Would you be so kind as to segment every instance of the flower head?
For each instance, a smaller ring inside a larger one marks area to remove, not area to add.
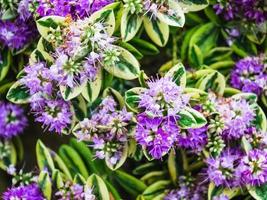
[[[240,178],[245,184],[249,184],[253,186],[258,186],[263,184],[267,182],[267,161],[266,159],[267,155],[267,151],[263,150],[254,149],[254,150],[249,151],[247,155],[244,156],[238,168],[238,173],[240,177]]]
[[[0,137],[9,138],[10,138],[19,134],[23,132],[24,129],[27,125],[27,119],[24,114],[24,110],[18,106],[10,103],[2,103],[4,102],[0,103]]]
[[[30,22],[26,22],[20,19],[16,19],[13,21],[8,20],[6,21],[1,21],[0,19],[0,43],[3,43],[3,45],[8,47],[12,49],[17,49],[15,50],[21,49],[31,42],[33,38],[35,38],[36,33],[36,29],[34,23]]]
[[[136,139],[139,144],[146,149],[151,156],[156,159],[159,159],[167,153],[169,152],[169,151],[174,145],[177,140],[177,136],[179,133],[179,129],[176,123],[176,119],[172,117],[167,118],[165,117],[150,117],[144,114],[141,114],[137,116],[137,126],[135,136]]]
[[[206,162],[208,166],[207,173],[208,176],[210,181],[214,182],[215,185],[218,186],[235,187],[241,185],[240,180],[236,173],[236,170],[240,161],[242,157],[242,153],[239,150],[235,149],[225,149],[221,154],[219,157],[212,158],[208,158]]]
[[[64,101],[65,100],[58,99],[60,100],[43,100],[42,104],[35,110],[33,110],[36,118],[34,119],[38,122],[44,123],[43,124],[43,126],[48,127],[49,132],[50,131],[54,131],[58,133],[60,133],[65,129],[71,124],[72,114],[70,109],[70,105],[69,103]]]
[[[4,192],[3,196],[3,200],[10,200],[19,199],[36,200],[43,200],[45,199],[42,194],[42,193],[38,187],[37,184],[32,184],[25,186],[13,187],[9,189],[5,192]]]
[[[148,88],[144,90],[140,96],[139,107],[144,109],[147,114],[154,116],[176,116],[180,110],[181,111],[184,108],[189,101],[189,96],[183,94],[183,89],[179,86],[168,77],[167,77],[159,79],[154,80],[152,80],[147,83],[148,84]]]
[[[264,65],[264,57],[262,54],[261,56],[255,57],[247,57],[237,62],[231,74],[231,82],[232,86],[241,90],[244,92],[252,92],[258,95],[262,94],[263,91],[266,86],[267,88],[267,68],[265,63]]]

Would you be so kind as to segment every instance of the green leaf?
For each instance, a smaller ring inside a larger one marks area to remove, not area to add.
[[[213,47],[217,46],[217,40],[219,33],[219,31],[213,23],[207,23],[205,24],[200,26],[193,34],[190,41],[189,46],[189,54],[194,46],[194,45],[198,46],[201,51],[201,53],[205,56]]]
[[[179,117],[180,117],[178,121],[179,126],[184,129],[195,128],[199,128],[204,126],[207,122],[204,116],[199,112],[191,108],[188,107],[183,110],[179,112]]]
[[[192,12],[201,10],[208,6],[209,5],[209,1],[207,0],[181,0],[180,2],[179,0],[179,5],[185,10],[188,12]]]
[[[136,87],[134,88],[133,88],[125,92],[125,103],[128,108],[132,111],[138,113],[139,96],[145,89],[145,88],[140,87]]]
[[[80,94],[77,98],[72,99],[71,104],[72,102],[72,107],[74,111],[76,120],[82,121],[87,115],[87,105],[84,99]]]
[[[93,192],[95,196],[96,196],[98,200],[110,200],[109,195],[109,193],[105,183],[98,175],[94,174],[92,174],[88,179],[86,183],[89,187],[93,189]]]
[[[144,191],[147,187],[143,182],[136,178],[130,175],[125,172],[118,170],[114,172],[115,174],[114,178],[120,185],[123,188],[129,193],[135,196],[144,192]]]
[[[10,102],[18,104],[22,104],[29,103],[31,97],[27,88],[18,81],[14,83],[9,90],[6,97]]]
[[[197,88],[207,92],[211,90],[212,91],[220,95],[223,95],[226,84],[226,82],[224,76],[220,73],[216,71],[210,73],[206,75],[205,75],[197,82],[196,86]]]
[[[140,28],[143,21],[143,17],[138,15],[134,13],[133,15],[130,10],[131,9],[124,9],[123,12],[121,20],[121,35],[123,40],[127,42],[128,41],[132,39],[137,33],[139,29]]]
[[[51,27],[53,29],[57,29],[58,27],[63,25],[65,21],[65,17],[57,16],[46,16],[36,21],[37,28],[41,36],[47,40],[48,40],[48,35],[51,31]]]
[[[39,187],[41,190],[44,196],[47,200],[50,200],[51,199],[52,191],[52,185],[48,172],[44,171],[41,171],[39,175],[38,182]]]
[[[158,18],[154,19],[153,17],[149,17],[145,16],[144,19],[144,26],[147,33],[150,38],[153,42],[159,46],[163,47],[164,46],[167,44],[169,37],[169,26],[166,24],[160,21]]]
[[[186,85],[186,71],[182,63],[179,63],[177,64],[170,69],[165,75],[165,77],[172,77],[172,79],[177,85],[183,87],[183,89]]]
[[[80,85],[76,85],[73,87],[72,88],[66,85],[67,86],[60,85],[60,90],[61,94],[64,99],[64,100],[68,101],[76,97],[80,94],[82,93],[82,92],[85,88],[87,84],[87,81],[83,81],[85,82]]]
[[[59,189],[63,187],[64,185],[63,178],[61,172],[59,170],[55,170],[52,175],[52,180],[56,183],[56,187]]]
[[[133,38],[129,43],[133,45],[136,48],[144,55],[155,55],[159,53],[159,51],[157,47],[151,43],[139,38]]]
[[[114,66],[106,65],[104,65],[105,70],[106,70],[111,74],[119,78],[121,78],[127,80],[131,80],[137,78],[140,72],[140,67],[138,62],[136,58],[128,51],[123,48],[118,46],[114,46],[114,48],[118,49],[120,53],[119,57],[118,55],[118,60],[116,61]]]
[[[256,200],[266,200],[267,198],[267,184],[263,184],[265,185],[254,187],[247,187],[248,189],[248,191],[252,197]]]
[[[176,183],[178,176],[178,171],[176,165],[176,159],[175,152],[172,148],[169,154],[167,162],[169,174],[171,179],[174,184]]]
[[[89,20],[94,23],[100,22],[104,24],[106,28],[106,30],[109,35],[113,35],[113,34],[115,30],[115,16],[113,10],[106,7],[107,8],[103,8],[98,11],[93,13],[90,17]]]
[[[1,59],[0,62],[0,81],[2,81],[6,76],[9,70],[11,63],[11,58],[12,60],[11,52],[7,49],[5,49],[0,52]]]
[[[171,181],[167,180],[161,180],[159,181],[158,181],[154,183],[147,187],[145,191],[144,191],[142,195],[143,195],[143,197],[147,200],[154,200],[156,196],[157,196],[165,191],[171,183]]]
[[[240,100],[243,99],[247,101],[251,104],[253,104],[257,103],[258,98],[256,94],[252,93],[242,93],[244,92],[236,94],[231,97],[232,98],[236,100]]]
[[[103,172],[103,167],[104,166],[100,167],[99,166],[98,160],[94,160],[94,156],[88,146],[83,142],[79,142],[75,139],[73,137],[70,141],[70,145],[77,151],[83,160],[86,165],[87,168],[89,172],[98,174],[102,174],[100,173]]]
[[[176,11],[172,13],[171,14],[166,11],[164,12],[162,12],[159,10],[156,15],[160,21],[161,21],[166,24],[170,26],[181,27],[183,27],[185,23],[185,17],[184,12],[179,5],[179,3],[172,0],[169,0],[168,2],[168,6],[174,10]]]
[[[222,194],[227,196],[230,200],[231,199],[238,195],[239,193],[240,195],[240,188],[233,188],[229,189],[227,188],[217,187],[213,184],[215,183],[211,183],[209,184],[208,193],[208,200],[213,200],[214,195],[215,196],[218,196]]]
[[[7,139],[6,139],[2,141],[0,139],[0,143],[4,145],[7,149],[9,149],[10,150],[6,151],[6,155],[1,159],[0,160],[0,168],[4,170],[8,170],[7,169],[10,165],[14,165],[15,166],[17,162],[17,153],[14,145],[12,141]]]
[[[103,97],[111,96],[118,104],[119,105],[119,109],[122,109],[124,106],[124,102],[123,98],[120,93],[116,90],[110,87],[106,88],[103,92]]]
[[[208,65],[214,63],[214,62],[230,60],[231,59],[230,57],[232,53],[232,49],[228,47],[216,47],[212,49],[205,55],[204,59],[204,63]]]
[[[67,145],[62,145],[59,149],[59,154],[61,158],[62,158],[66,165],[69,169],[73,176],[78,173],[80,173],[84,178],[88,178],[88,172],[84,163],[82,159],[78,153],[71,147]]]
[[[37,162],[38,166],[41,171],[43,170],[47,170],[54,171],[55,169],[54,163],[49,151],[46,147],[41,141],[42,140],[38,140],[36,146],[36,152]]]
[[[253,123],[255,124],[257,128],[263,131],[267,131],[267,119],[265,114],[263,110],[257,105],[256,108],[256,117]]]
[[[191,65],[192,66],[196,68],[200,68],[200,67],[203,63],[204,59],[203,61],[203,55],[201,49],[196,45],[192,45],[194,46],[190,49],[189,54],[189,61]]]
[[[67,179],[71,180],[72,178],[72,176],[68,168],[64,162],[59,155],[54,152],[55,151],[50,150],[50,154],[54,162],[55,167],[56,169],[61,171]]]
[[[99,95],[101,89],[103,77],[102,70],[99,70],[96,76],[96,79],[92,82],[90,82],[88,81],[85,88],[83,88],[82,95],[88,102],[92,102],[96,100]]]
[[[143,57],[142,53],[138,50],[132,45],[128,43],[120,41],[119,40],[118,45],[127,50],[131,53],[136,57],[136,59],[140,60],[142,57],[143,59]]]
[[[53,61],[53,57],[52,59],[51,55],[44,51],[41,51],[37,49],[35,49],[31,54],[29,60],[29,64],[32,65],[38,62],[43,62],[52,63]]]
[[[84,177],[79,174],[76,174],[74,178],[74,183],[82,185],[85,185],[86,183],[86,179],[85,181]]]
[[[17,161],[19,162],[23,161],[24,153],[24,148],[21,140],[19,136],[14,137],[12,138],[12,142],[14,145],[17,155]]]
[[[112,184],[105,180],[104,180],[109,192],[110,192],[110,195],[113,196],[109,199],[119,200],[122,200],[122,198],[119,193],[116,189]]]
[[[234,52],[238,55],[242,57],[246,57],[250,55],[257,55],[257,48],[255,44],[251,42],[250,42],[246,39],[242,40],[235,40],[235,42],[231,45],[233,46],[231,46]]]

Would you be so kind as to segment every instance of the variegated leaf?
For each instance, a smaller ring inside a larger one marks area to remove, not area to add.
[[[10,102],[18,104],[22,104],[29,103],[31,97],[27,88],[18,81],[14,83],[9,90],[6,97]]]

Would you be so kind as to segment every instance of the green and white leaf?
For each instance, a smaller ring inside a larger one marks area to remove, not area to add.
[[[199,89],[207,92],[211,90],[212,91],[216,93],[216,94],[223,95],[226,86],[226,82],[224,76],[220,73],[216,71],[213,72],[203,76],[197,83],[196,86]]]
[[[184,129],[195,128],[199,128],[204,126],[207,122],[204,116],[199,112],[191,108],[187,107],[186,108],[181,111],[180,111],[178,115],[180,116],[179,120],[177,121],[179,126]]]
[[[41,171],[38,178],[38,183],[39,187],[41,190],[43,194],[46,199],[46,200],[50,200],[51,199],[52,191],[52,185],[48,172],[44,171]]]
[[[16,81],[11,87],[8,92],[6,97],[10,102],[18,104],[22,104],[29,103],[31,97],[27,88],[18,81]]]
[[[105,183],[98,175],[94,174],[92,174],[88,179],[86,183],[89,187],[93,189],[93,194],[97,197],[98,197],[99,200],[110,200],[109,195],[109,193]]]
[[[169,37],[169,26],[165,23],[164,23],[157,18],[155,19],[151,17],[144,16],[144,26],[147,33],[150,38],[153,42],[159,46],[163,47],[164,46],[167,44]]]
[[[104,65],[105,70],[106,70],[111,74],[119,78],[125,79],[126,80],[130,80],[134,79],[138,77],[140,72],[140,67],[138,62],[136,58],[128,51],[118,46],[114,46],[120,53],[117,60],[114,65]]]
[[[161,194],[164,193],[164,192],[168,187],[171,183],[171,181],[167,180],[161,180],[159,181],[158,181],[148,186],[144,192],[142,193],[144,194],[142,194],[145,199],[146,200],[154,200],[155,198],[156,197]]]
[[[76,97],[80,94],[82,93],[82,92],[85,88],[87,84],[87,81],[83,81],[85,82],[80,85],[77,85],[71,88],[69,86],[65,86],[61,85],[60,87],[60,91],[64,100],[68,101]]]
[[[55,169],[54,163],[49,151],[46,147],[41,141],[42,140],[38,140],[36,146],[36,152],[37,162],[38,166],[41,171],[43,170],[47,170],[54,171]]]
[[[94,13],[90,16],[89,20],[94,23],[98,23],[99,22],[104,24],[106,28],[107,33],[111,36],[114,33],[115,29],[115,17],[114,13],[112,9],[102,9]]]
[[[134,112],[138,113],[138,106],[139,102],[140,98],[139,100],[139,95],[146,89],[141,87],[136,87],[134,88],[133,88],[125,92],[125,103],[128,108]]]
[[[209,1],[207,0],[181,0],[179,1],[178,1],[180,6],[182,7],[185,12],[191,12],[198,11],[203,9],[209,5]]]
[[[31,54],[29,60],[29,64],[32,65],[36,63],[41,61],[51,63],[53,62],[53,60],[52,56],[45,51],[41,51],[37,49],[35,49]]]
[[[37,28],[41,36],[47,40],[50,39],[46,36],[51,32],[51,29],[57,29],[59,25],[60,26],[64,25],[65,19],[65,17],[57,16],[46,16],[36,21]]]
[[[5,157],[4,154],[4,152],[0,152],[2,153],[2,159],[0,159],[0,169],[7,170],[7,169],[10,165],[14,165],[15,166],[17,162],[17,157],[18,157],[16,149],[12,141],[7,139],[2,141],[0,141],[2,145],[3,145],[8,149],[5,153]]]
[[[185,17],[184,12],[180,6],[179,7],[179,3],[172,0],[169,0],[168,3],[169,7],[175,12],[172,12],[171,14],[166,11],[165,13],[158,11],[157,14],[158,19],[164,23],[171,26],[179,27],[183,27],[185,23]]]
[[[128,41],[132,39],[137,33],[142,24],[143,20],[143,17],[136,14],[131,14],[130,9],[124,9],[123,12],[121,20],[121,35],[123,40],[127,42]]]
[[[6,76],[9,70],[11,63],[12,55],[11,57],[11,52],[8,50],[7,49],[3,50],[0,54],[1,58],[0,67],[0,81],[2,81]]]
[[[172,77],[172,79],[177,85],[183,87],[183,89],[186,85],[186,71],[182,63],[179,63],[177,64],[170,69],[165,75],[165,77]]]
[[[90,82],[88,81],[85,87],[82,92],[82,96],[89,102],[92,102],[96,100],[99,95],[102,85],[103,75],[102,70],[99,70],[94,81],[92,82]]]
[[[248,191],[252,197],[256,200],[266,200],[267,198],[267,184],[264,185],[256,187],[247,186]]]

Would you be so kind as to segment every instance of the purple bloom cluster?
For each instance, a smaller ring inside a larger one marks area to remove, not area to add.
[[[5,192],[4,192],[3,196],[3,200],[10,200],[19,199],[36,200],[43,200],[45,199],[42,194],[42,193],[36,184],[32,184],[25,186],[13,187],[9,189]]]
[[[36,31],[35,24],[32,22],[28,21],[24,21],[18,18],[13,21],[9,20],[5,21],[0,20],[0,43],[1,43],[5,46],[9,47],[11,49],[16,49],[16,50],[20,49],[24,47],[31,42],[33,38],[35,38],[37,32]]]
[[[52,15],[65,16],[63,17],[70,15],[74,19],[84,18],[89,16],[94,12],[99,10],[105,6],[113,2],[113,0],[95,0],[91,1],[87,0],[71,0],[73,1],[65,0],[52,0],[48,1],[42,0],[36,0],[38,4],[36,11],[41,17],[46,16]]]
[[[260,23],[264,22],[267,18],[267,13],[264,7],[264,0],[231,0],[227,1],[220,1],[220,3],[215,4],[214,7],[216,14],[221,15],[226,19],[224,20],[232,20],[236,19],[241,20],[245,19],[252,22]]]
[[[106,159],[106,161],[112,165],[116,165],[122,156],[123,150],[127,142],[127,134],[129,131],[129,126],[133,116],[132,113],[126,111],[126,107],[121,110],[118,110],[118,105],[113,98],[114,97],[109,96],[104,98],[102,102],[91,117],[90,119],[86,118],[81,122],[79,124],[79,129],[75,131],[76,137],[80,140],[91,141],[93,142],[92,146],[96,153],[96,157],[100,159]]]
[[[232,86],[241,90],[245,92],[252,92],[258,95],[262,94],[263,90],[267,87],[267,67],[265,62],[264,64],[264,55],[260,55],[262,56],[254,57],[247,57],[237,62],[231,74],[231,80],[230,78],[231,84]]]
[[[47,67],[45,63],[35,63],[37,64],[30,65],[25,67],[24,72],[25,72],[24,76],[20,79],[20,83],[27,87],[31,95],[31,107],[34,114],[36,118],[34,119],[37,121],[43,123],[43,126],[48,127],[48,131],[55,131],[61,133],[65,129],[71,124],[72,114],[69,102],[64,101],[59,93],[56,89],[56,82],[53,74],[51,70]]]
[[[24,110],[18,106],[10,103],[5,103],[1,102],[0,105],[0,137],[9,138],[10,138],[19,134],[23,132],[24,129],[27,125],[27,119],[25,115],[24,114]]]
[[[180,146],[180,147],[192,150],[195,152],[199,152],[204,148],[208,141],[207,132],[207,128],[208,127],[204,126],[200,128],[199,128],[184,130],[179,134],[178,135],[178,146]]]
[[[225,149],[218,158],[208,158],[207,161],[208,166],[207,173],[209,180],[211,180],[216,186],[220,186],[222,185],[228,187],[236,187],[241,185],[240,181],[240,177],[237,174],[237,170],[236,170],[240,162],[240,161],[242,155],[241,151],[234,149]]]
[[[163,77],[163,78],[154,80],[147,82],[148,86],[139,96],[139,108],[145,111],[137,116],[137,127],[135,137],[137,141],[140,145],[147,150],[150,155],[154,158],[159,159],[167,153],[174,145],[177,141],[178,135],[180,130],[177,124],[177,120],[179,120],[179,112],[186,107],[189,101],[189,96],[185,95],[181,87],[180,87],[168,77]]]
[[[233,138],[237,139],[241,137],[246,134],[249,129],[252,125],[252,123],[255,117],[255,110],[254,110],[252,105],[250,105],[245,99],[235,100],[237,99],[227,98],[218,98],[215,103],[215,107],[218,112],[219,112],[222,119],[224,123],[224,127],[222,133],[224,137],[229,139]]]

